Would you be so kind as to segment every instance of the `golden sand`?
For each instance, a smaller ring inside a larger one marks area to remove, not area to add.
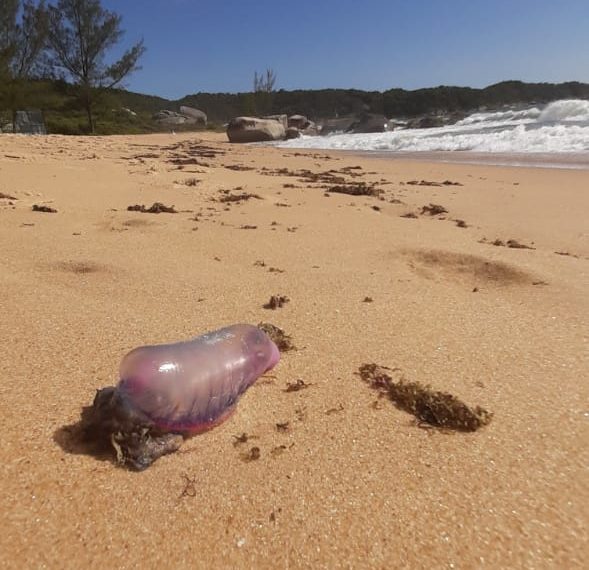
[[[0,418],[0,567],[20,568],[583,568],[588,555],[589,501],[589,346],[589,171],[454,165],[360,157],[348,154],[229,145],[220,134],[121,137],[0,136],[0,192],[9,198],[0,199]],[[299,350],[286,353],[272,375],[257,382],[241,400],[235,414],[221,426],[187,441],[179,452],[162,458],[144,473],[129,472],[72,444],[69,429],[98,388],[116,383],[119,359],[136,345],[180,340],[235,322],[271,322],[289,333]],[[420,382],[493,412],[492,422],[473,434],[430,430],[372,390],[356,373],[366,362],[386,366],[410,382]],[[378,197],[329,193],[339,177],[383,191]],[[179,212],[154,214],[126,210],[129,205],[151,206],[158,202]],[[290,299],[276,310],[262,308],[273,295]],[[447,213],[428,215],[429,204],[442,205]],[[492,245],[496,241],[524,245],[531,249]],[[56,209],[56,213],[32,211],[34,205]],[[250,199],[219,198],[254,193]],[[286,389],[302,380],[306,389]]]

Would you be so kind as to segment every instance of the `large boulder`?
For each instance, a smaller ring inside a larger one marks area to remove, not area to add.
[[[171,126],[178,125],[182,125],[187,123],[187,117],[176,112],[168,110],[161,110],[153,115],[153,119],[157,122],[162,125]]]
[[[42,111],[35,109],[16,112],[14,126],[14,132],[25,134],[39,134],[43,135],[47,134]]]
[[[357,133],[377,133],[384,132],[387,127],[388,119],[382,115],[368,113],[364,113],[349,127],[348,132]]]
[[[275,120],[279,122],[283,125],[284,129],[288,128],[289,124],[288,123],[288,118],[286,114],[281,114],[279,115],[273,115],[265,116],[261,117],[264,119],[268,119]]]
[[[347,131],[355,121],[355,117],[345,117],[341,118],[334,118],[325,120],[322,125],[320,131],[320,135],[326,135],[334,133],[343,133]]]
[[[291,128],[296,128],[300,134],[310,136],[318,135],[319,131],[316,124],[305,116],[301,115],[293,115],[288,117],[288,127]],[[288,137],[288,129],[287,130],[287,139]]]
[[[227,135],[230,142],[238,143],[262,142],[266,141],[281,140],[285,138],[286,134],[286,130],[282,121],[271,118],[267,118],[247,117],[243,116],[232,119],[227,126]]]
[[[186,125],[195,125],[206,126],[207,122],[207,117],[205,113],[199,110],[184,106],[180,106],[180,113],[169,110],[161,110],[153,115],[153,119],[160,124],[165,126]]]
[[[180,113],[190,119],[193,119],[195,123],[200,123],[205,127],[207,123],[207,115],[202,111],[198,109],[186,106],[180,106]]]
[[[303,130],[307,128],[311,123],[308,118],[302,115],[293,115],[288,117],[288,127],[294,127],[299,130]]]
[[[286,129],[285,137],[287,141],[288,140],[298,138],[302,135],[300,131],[297,127],[291,126]]]

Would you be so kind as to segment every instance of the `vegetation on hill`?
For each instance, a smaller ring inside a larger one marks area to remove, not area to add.
[[[303,114],[316,121],[337,116],[357,115],[366,112],[379,113],[391,118],[408,118],[429,114],[473,111],[482,107],[493,109],[516,104],[541,104],[560,99],[576,98],[589,99],[589,84],[573,82],[559,84],[507,81],[481,89],[443,86],[412,91],[393,89],[382,92],[341,89],[274,91],[268,113]],[[174,101],[155,96],[139,94],[121,89],[93,89],[95,132],[99,134],[145,133],[169,130],[153,120],[152,115],[162,109],[178,111],[182,105],[202,109],[209,117],[210,128],[219,128],[233,116],[258,114],[257,93],[197,93]],[[43,110],[49,133],[83,134],[88,132],[88,121],[83,102],[79,99],[77,87],[62,80],[38,80],[29,79],[21,81],[20,90],[26,108],[39,108]],[[0,126],[11,120],[11,111],[3,102],[0,83]]]

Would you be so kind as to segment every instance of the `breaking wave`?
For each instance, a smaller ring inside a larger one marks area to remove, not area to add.
[[[369,151],[404,151],[408,152],[425,151],[469,151],[491,153],[569,153],[589,151],[589,100],[560,100],[542,107],[512,108],[495,111],[476,112],[452,125],[426,129],[401,129],[375,134],[338,134],[314,137],[304,137],[279,143],[280,147]]]

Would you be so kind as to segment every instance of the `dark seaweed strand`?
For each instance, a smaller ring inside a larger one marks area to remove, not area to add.
[[[492,414],[480,406],[471,408],[451,394],[434,390],[429,386],[416,382],[409,382],[403,379],[395,382],[390,375],[385,372],[386,369],[375,364],[365,364],[360,367],[359,372],[362,379],[368,383],[371,387],[388,396],[398,408],[412,414],[420,421],[435,427],[468,432],[476,431],[491,421]]]

